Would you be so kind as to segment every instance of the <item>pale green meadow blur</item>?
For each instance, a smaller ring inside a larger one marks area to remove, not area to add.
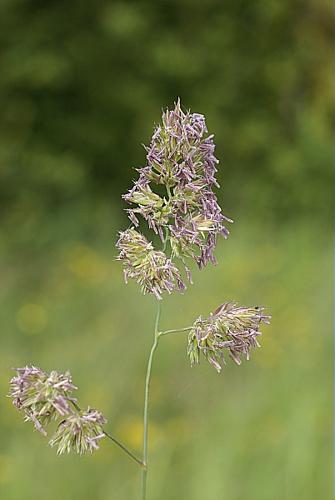
[[[330,2],[264,1],[249,3],[241,1],[119,1],[85,2],[4,0],[0,7],[2,49],[0,64],[1,133],[0,138],[1,267],[0,312],[1,323],[0,364],[0,495],[2,500],[113,500],[139,499],[140,471],[122,452],[106,439],[92,456],[58,456],[43,437],[25,422],[6,397],[12,367],[34,364],[47,371],[70,369],[82,406],[98,407],[108,419],[107,429],[137,453],[141,454],[144,374],[154,326],[155,298],[141,295],[136,284],[124,285],[121,264],[115,261],[117,232],[129,226],[121,197],[137,176],[133,169],[146,161],[140,144],[149,142],[153,124],[159,122],[161,110],[180,96],[185,107],[206,115],[209,131],[215,133],[219,160],[220,202],[226,215],[234,219],[228,240],[220,240],[217,251],[218,265],[199,272],[193,267],[194,284],[183,294],[163,298],[162,329],[184,327],[226,301],[267,306],[272,325],[263,327],[262,347],[239,367],[229,360],[219,376],[205,361],[191,369],[186,354],[186,333],[161,338],[154,365],[150,409],[149,500],[310,500],[331,498],[332,454],[332,329],[333,205],[332,125],[334,113],[333,97],[332,28],[334,9]]]

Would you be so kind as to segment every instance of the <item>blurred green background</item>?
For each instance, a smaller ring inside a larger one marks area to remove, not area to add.
[[[2,0],[0,4],[0,91],[1,317],[0,493],[3,500],[138,499],[139,471],[122,453],[107,441],[93,457],[59,457],[15,410],[6,396],[12,367],[33,363],[46,370],[71,368],[81,404],[100,408],[108,418],[110,431],[140,453],[144,371],[153,330],[154,298],[141,296],[135,284],[124,285],[120,264],[114,261],[117,231],[128,225],[121,197],[136,176],[133,168],[145,163],[145,153],[139,144],[149,142],[153,124],[159,122],[161,109],[171,105],[179,95],[185,107],[206,115],[209,130],[215,133],[221,186],[219,195],[225,214],[235,219],[230,238],[218,246],[219,265],[194,274],[194,284],[185,295],[164,299],[162,328],[183,327],[227,300],[267,305],[273,317],[271,327],[264,328],[263,347],[253,354],[252,361],[239,367],[230,362],[219,377],[206,363],[190,369],[183,335],[163,338],[154,365],[151,406],[149,499],[186,500],[312,500],[331,497],[331,401],[331,291],[334,197],[333,131],[334,117],[334,4],[329,0],[262,0],[255,2],[236,0],[87,1],[43,0]]]

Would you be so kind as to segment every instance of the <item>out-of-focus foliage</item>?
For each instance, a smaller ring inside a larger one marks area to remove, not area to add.
[[[162,329],[189,325],[200,314],[206,315],[222,302],[231,298],[247,304],[267,304],[274,319],[261,338],[262,348],[254,352],[250,361],[238,367],[231,360],[218,376],[206,361],[191,369],[186,353],[187,334],[162,337],[154,364],[151,401],[149,498],[165,500],[185,499],[204,500],[228,499],[237,500],[310,500],[331,498],[332,453],[331,422],[332,405],[331,394],[332,351],[331,346],[331,286],[326,277],[331,274],[332,250],[320,231],[316,239],[307,226],[300,224],[297,228],[264,234],[240,224],[218,254],[220,264],[194,276],[195,284],[183,295],[177,295],[163,301]],[[144,371],[152,336],[155,298],[140,295],[136,284],[124,285],[120,265],[109,258],[110,248],[95,240],[88,244],[83,233],[79,242],[64,235],[65,241],[41,260],[28,254],[16,259],[15,265],[2,261],[0,388],[1,398],[0,425],[0,490],[2,500],[71,500],[76,499],[131,500],[139,498],[140,474],[136,466],[106,439],[94,456],[57,457],[55,451],[47,446],[44,438],[31,427],[3,396],[8,390],[10,367],[34,363],[45,369],[71,370],[74,383],[81,387],[78,396],[84,405],[89,403],[101,409],[108,419],[107,429],[139,454],[141,449]]]
[[[283,221],[297,213],[312,215],[317,211],[329,221],[332,201],[332,174],[333,66],[334,7],[330,0],[264,0],[253,2],[238,0],[192,0],[130,1],[2,0],[0,7],[0,102],[1,106],[0,163],[1,214],[13,210],[18,224],[31,213],[53,210],[61,203],[71,203],[88,195],[106,199],[125,191],[132,176],[130,167],[142,165],[146,158],[138,143],[149,141],[153,121],[159,121],[161,107],[170,106],[177,96],[181,96],[183,105],[206,115],[211,131],[215,131],[219,157],[227,167],[219,175],[225,186],[225,205],[232,212],[245,209],[256,217],[274,217]]]
[[[130,500],[138,497],[139,471],[107,440],[94,456],[59,458],[5,400],[12,367],[34,364],[48,371],[70,369],[75,383],[81,388],[80,400],[101,409],[108,419],[108,429],[139,454],[141,448],[144,371],[153,329],[154,299],[139,294],[136,284],[124,285],[120,263],[114,261],[117,230],[128,226],[120,197],[136,175],[130,167],[143,165],[145,154],[139,143],[149,141],[153,122],[160,119],[160,110],[180,96],[185,107],[205,114],[210,131],[215,131],[225,214],[235,219],[229,239],[218,246],[219,265],[194,274],[194,283],[185,294],[163,300],[162,328],[185,327],[201,314],[206,316],[223,301],[233,300],[246,305],[266,305],[273,318],[250,362],[238,367],[229,362],[219,377],[205,362],[191,370],[186,354],[186,336],[163,337],[155,360],[151,402],[149,498],[164,500],[297,500],[327,499],[331,497],[331,290],[332,244],[330,240],[333,199],[332,127],[334,120],[333,63],[334,5],[330,0],[172,0],[130,1],[0,0],[0,215],[1,227],[0,250],[0,495],[2,500],[71,500],[75,499]]]

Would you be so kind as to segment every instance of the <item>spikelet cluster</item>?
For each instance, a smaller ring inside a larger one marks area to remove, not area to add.
[[[141,287],[143,294],[152,293],[160,300],[164,291],[170,293],[174,291],[183,291],[185,287],[181,277],[180,272],[175,264],[166,255],[163,251],[154,250],[152,243],[147,241],[145,237],[133,228],[120,233],[118,241],[116,245],[119,250],[118,260],[122,261],[124,265],[124,274],[126,283],[129,279],[134,279]]]
[[[192,365],[199,363],[202,354],[219,373],[222,366],[225,362],[225,353],[228,353],[233,360],[239,365],[244,357],[248,360],[250,356],[251,349],[259,346],[258,338],[261,334],[260,329],[261,323],[269,323],[270,317],[264,314],[264,308],[260,307],[239,307],[234,303],[228,302],[223,304],[206,318],[199,317],[195,322],[189,334],[188,341],[188,355]]]
[[[97,442],[105,435],[102,426],[106,421],[101,413],[90,408],[86,411],[82,411],[77,404],[77,400],[71,393],[78,388],[72,382],[71,374],[67,372],[63,374],[56,371],[48,373],[35,366],[28,366],[16,369],[16,375],[11,379],[9,395],[12,399],[14,406],[24,414],[25,421],[31,421],[37,430],[45,436],[47,435],[46,426],[53,421],[58,422],[58,427],[54,436],[49,443],[53,446],[58,446],[57,452],[61,454],[72,450],[80,454],[93,451],[98,448]]]
[[[102,413],[96,410],[88,408],[86,411],[78,411],[71,414],[59,424],[58,428],[50,443],[51,446],[57,446],[57,454],[69,453],[74,450],[77,454],[91,453],[99,448],[98,443],[106,435],[102,426],[107,422]]]
[[[226,238],[229,233],[225,223],[232,221],[222,214],[214,189],[219,186],[215,176],[218,161],[214,154],[215,146],[212,135],[208,134],[204,116],[197,113],[183,112],[179,99],[173,109],[162,113],[162,123],[156,126],[150,144],[147,148],[146,165],[138,169],[139,175],[132,188],[123,198],[131,207],[126,210],[134,227],[139,227],[140,217],[146,221],[150,229],[160,236],[166,247],[171,253],[171,257],[164,260],[162,253],[155,254],[152,244],[147,242],[147,248],[152,266],[152,276],[147,271],[147,262],[143,256],[145,244],[142,245],[143,251],[135,270],[133,264],[126,258],[119,241],[120,259],[124,262],[125,278],[131,277],[141,284],[143,293],[153,293],[157,298],[161,298],[161,291],[182,291],[186,287],[176,267],[171,261],[178,258],[185,268],[187,280],[192,281],[191,275],[186,262],[188,258],[194,259],[200,269],[206,266],[209,262],[216,263],[214,252],[219,234]],[[139,233],[131,230],[121,234],[121,244],[125,237],[134,236],[134,245],[140,238]],[[157,279],[163,267],[167,271],[161,280]]]

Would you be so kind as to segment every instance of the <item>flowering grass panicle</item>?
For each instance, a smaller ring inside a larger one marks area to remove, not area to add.
[[[126,282],[130,278],[135,280],[141,287],[143,293],[151,293],[155,295],[157,299],[161,300],[163,291],[170,293],[174,291],[183,291],[185,287],[178,269],[166,255],[163,251],[158,251],[154,250],[152,243],[147,241],[145,237],[133,228],[120,233],[119,239],[116,245],[119,250],[118,260],[122,261],[124,266],[124,274]]]
[[[36,429],[46,435],[45,427],[50,421],[69,414],[71,410],[69,403],[77,401],[71,394],[77,387],[73,385],[69,371],[64,374],[54,371],[47,373],[36,367],[32,366],[16,369],[17,375],[10,380],[10,396],[13,400],[13,404],[24,413],[26,421],[31,420],[34,424]]]
[[[57,454],[69,453],[73,451],[79,454],[90,453],[99,448],[98,443],[102,438],[106,436],[102,426],[107,422],[102,413],[94,409],[89,408],[85,411],[79,411],[69,415],[60,423],[56,432],[52,439],[50,440],[50,444],[52,447],[57,446]]]
[[[192,365],[199,363],[201,352],[219,373],[223,362],[225,364],[224,353],[228,352],[231,357],[237,364],[241,364],[241,357],[244,356],[248,360],[250,356],[250,350],[254,347],[259,347],[258,338],[261,334],[259,330],[261,323],[269,323],[270,316],[263,314],[264,308],[260,307],[238,307],[235,303],[229,302],[223,304],[206,319],[199,317],[195,322],[189,334],[188,341],[188,353]]]
[[[143,447],[140,459],[113,436],[104,430],[105,418],[101,412],[90,408],[82,411],[71,392],[76,389],[68,372],[63,375],[54,371],[49,374],[33,366],[17,369],[17,376],[11,380],[10,394],[16,407],[25,414],[26,420],[32,420],[39,431],[46,435],[44,426],[57,419],[58,427],[49,444],[57,449],[58,454],[74,452],[81,454],[98,450],[100,440],[106,436],[142,468],[141,500],[147,500],[147,491],[150,382],[154,357],[161,337],[170,334],[188,332],[187,351],[192,365],[198,364],[202,355],[220,373],[226,352],[239,365],[243,357],[249,359],[251,349],[259,346],[258,340],[261,323],[269,323],[270,316],[265,315],[262,307],[239,307],[233,302],[224,303],[206,318],[198,317],[193,326],[161,331],[160,325],[162,293],[182,292],[186,287],[176,262],[181,263],[185,270],[187,280],[192,281],[187,259],[193,259],[201,270],[210,262],[216,264],[214,252],[219,236],[227,237],[229,233],[226,222],[233,222],[223,215],[213,188],[219,187],[216,177],[218,160],[215,156],[215,147],[213,135],[209,135],[203,115],[182,110],[179,99],[173,109],[163,112],[162,123],[156,126],[150,144],[147,148],[146,165],[138,170],[139,176],[133,187],[123,198],[131,206],[126,210],[133,226],[120,233],[116,245],[119,252],[117,259],[122,262],[125,280],[132,279],[139,284],[143,293],[153,294],[157,300],[157,307],[153,341],[148,359],[144,391],[143,428]],[[136,229],[140,223],[141,217],[161,239],[162,250],[155,250],[153,243]]]

